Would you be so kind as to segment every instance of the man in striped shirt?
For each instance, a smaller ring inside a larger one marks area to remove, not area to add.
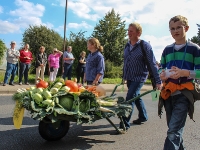
[[[123,76],[123,80],[128,82],[127,83],[128,91],[126,96],[126,100],[129,100],[139,95],[140,94],[140,90],[142,87],[147,78],[148,74],[148,70],[146,64],[144,60],[144,56],[141,48],[140,43],[141,42],[140,37],[142,33],[142,28],[140,24],[136,23],[131,23],[129,26],[128,31],[129,41],[126,45],[124,51],[124,57]],[[156,60],[153,53],[151,45],[148,42],[144,41],[143,44],[144,49],[146,54],[147,60],[151,68],[156,85],[157,89],[161,89],[161,82],[157,69]],[[143,100],[140,98],[132,102],[132,107],[133,109],[135,104],[139,112],[138,117],[138,119],[134,120],[133,123],[136,124],[140,124],[148,120],[148,118],[145,106]],[[123,119],[126,129],[130,128],[130,121],[132,113],[131,113],[129,117],[123,117]],[[120,122],[120,128],[122,128],[122,124]]]

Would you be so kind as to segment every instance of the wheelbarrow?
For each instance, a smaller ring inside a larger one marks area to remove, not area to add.
[[[39,122],[39,128],[38,126],[39,132],[39,133],[43,139],[47,140],[48,141],[55,141],[59,140],[65,136],[68,132],[70,127],[70,122],[75,122],[77,121],[72,118],[74,117],[63,115],[59,115],[59,121],[58,121],[54,123],[49,122],[48,118],[45,118]],[[114,127],[118,134],[123,134],[127,131],[126,130],[122,117],[123,116],[119,113],[116,115],[118,116],[123,126],[123,130],[119,130],[115,124],[110,120],[110,117],[114,116],[117,114],[112,113],[108,113],[102,112],[105,119]],[[138,96],[134,98],[127,101],[123,100],[125,99],[121,97],[119,97],[123,99],[118,103],[126,106],[127,105],[131,107],[130,103],[131,103],[141,97],[154,91],[155,90],[149,90]],[[118,87],[119,86],[123,84],[119,84],[117,85],[116,85],[112,92],[110,96],[111,97],[116,95],[115,92]],[[96,120],[101,119],[103,118],[99,118]]]

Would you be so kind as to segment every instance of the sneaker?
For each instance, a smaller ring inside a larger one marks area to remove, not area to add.
[[[119,129],[120,130],[124,130],[124,131],[128,132],[126,131],[130,128],[126,127],[125,128],[125,131],[124,128],[122,124],[122,122],[120,122],[118,130]]]
[[[22,82],[20,82],[19,85],[22,85]]]
[[[2,86],[6,86],[5,82]]]
[[[8,84],[14,86],[14,84],[12,83],[10,83]]]
[[[134,120],[133,119],[133,124],[139,125],[144,124],[142,123],[146,121],[141,121],[138,119]]]
[[[29,85],[30,85],[28,82],[24,84]]]
[[[128,129],[127,127],[124,131],[124,129],[119,127],[118,129],[121,134],[125,134],[128,130]]]

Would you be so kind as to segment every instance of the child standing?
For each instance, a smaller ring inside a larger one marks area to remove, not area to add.
[[[163,89],[161,92],[161,97],[160,102],[163,102],[166,113],[167,122],[168,128],[167,135],[164,146],[164,150],[184,150],[183,142],[183,138],[182,136],[188,112],[193,104],[189,99],[185,96],[184,91],[185,90],[189,91],[195,89],[192,83],[195,78],[200,78],[200,62],[200,47],[193,43],[186,40],[186,33],[189,29],[188,22],[187,18],[183,16],[179,15],[170,19],[169,23],[169,27],[171,34],[175,41],[175,43],[167,46],[164,50],[162,54],[161,63],[163,70],[160,75],[160,77],[163,82]],[[193,111],[190,115],[191,120],[192,119]]]

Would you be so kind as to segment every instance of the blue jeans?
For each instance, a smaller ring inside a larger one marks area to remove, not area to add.
[[[182,94],[177,94],[179,95],[171,96],[166,100],[164,101],[164,105],[166,113],[167,123],[168,127],[167,136],[165,140],[164,149],[165,150],[184,150],[182,134],[183,134],[183,131],[185,124],[188,112],[189,104],[190,103],[188,99]]]
[[[18,64],[19,63],[15,64],[9,63],[7,62],[6,72],[5,73],[4,80],[4,84],[7,84],[8,82],[8,80],[11,74],[11,77],[9,83],[13,83],[15,75],[16,75],[16,72]]]
[[[22,78],[24,77],[24,82],[25,84],[28,83],[28,74],[31,64],[28,64],[20,62],[19,75],[19,83],[22,82]]]
[[[64,70],[63,77],[64,81],[67,76],[68,80],[71,80],[72,68],[72,64],[64,63]]]
[[[135,104],[139,112],[138,117],[138,119],[142,122],[147,121],[148,119],[148,118],[145,106],[143,100],[140,98],[139,98],[133,102],[132,102],[131,106],[132,104],[132,111],[130,115],[128,116],[130,117],[122,117],[126,128],[130,128],[130,121],[134,108],[134,106]],[[140,91],[144,83],[142,82],[137,82],[128,80],[127,83],[128,91],[126,97],[126,101],[138,96],[139,94],[140,96]]]

